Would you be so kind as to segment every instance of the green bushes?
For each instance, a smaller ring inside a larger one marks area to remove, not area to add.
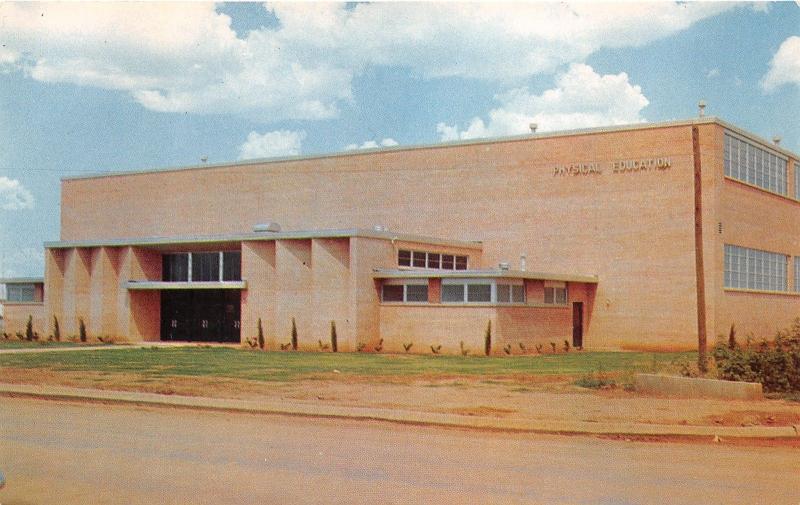
[[[486,356],[490,356],[491,354],[492,339],[491,328],[491,320],[488,320],[487,327],[485,333],[485,347],[484,351]]]
[[[338,352],[338,342],[336,326],[335,321],[332,320],[330,323],[331,325],[330,331],[331,349],[333,353]]]
[[[80,341],[84,343],[87,342],[87,336],[86,327],[84,321],[82,317],[78,317],[79,327],[79,335]]]
[[[297,351],[298,349],[298,335],[295,318],[293,316],[291,319],[291,344],[292,350]]]
[[[258,339],[257,341],[258,347],[262,350],[266,349],[265,348],[265,341],[261,318],[259,318],[257,324]]]
[[[758,382],[762,384],[766,392],[785,392],[800,391],[800,345],[787,345],[781,342],[771,344],[764,342],[756,349],[739,348],[731,349],[724,345],[717,345],[712,353],[716,365],[718,378],[726,380],[753,382]]]
[[[61,340],[60,328],[57,316],[55,314],[53,317],[53,336],[55,341],[57,342]]]
[[[749,344],[743,348],[736,343],[733,330],[730,335],[727,344],[719,343],[712,352],[717,371],[717,375],[719,379],[762,383],[765,392],[773,393],[800,392],[800,318],[797,318],[789,330],[780,331],[773,342],[763,341],[753,349]]]
[[[26,328],[25,332],[26,340],[31,341],[35,340],[34,339],[33,324],[32,314],[31,316],[30,314],[26,324]]]

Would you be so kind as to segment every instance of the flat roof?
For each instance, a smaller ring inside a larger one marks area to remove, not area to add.
[[[40,283],[44,283],[44,277],[12,277],[10,278],[0,278],[0,284],[23,284]]]
[[[50,249],[60,249],[82,247],[163,246],[178,245],[217,244],[234,243],[244,241],[265,241],[287,239],[344,238],[357,237],[399,241],[480,250],[482,249],[482,242],[475,241],[454,240],[388,231],[380,231],[355,228],[353,229],[328,230],[285,231],[277,232],[254,232],[238,234],[132,238],[45,242],[44,247]]]
[[[239,161],[208,164],[120,171],[63,177],[63,181],[146,174],[151,173],[191,170],[205,170],[232,167],[269,164],[290,161],[299,161],[364,155],[379,152],[394,152],[424,149],[438,149],[466,145],[474,145],[524,141],[569,136],[652,129],[679,126],[685,126],[703,124],[717,124],[738,134],[791,158],[800,159],[798,154],[774,144],[770,141],[713,116],[652,123],[638,123],[537,133],[530,133],[512,136],[449,141],[429,144],[418,144],[351,150],[331,153],[251,159]]]
[[[504,278],[515,279],[548,280],[568,282],[576,282],[597,284],[599,280],[596,275],[567,274],[514,270],[457,270],[453,271],[431,270],[373,269],[373,278],[380,279],[438,278]]]

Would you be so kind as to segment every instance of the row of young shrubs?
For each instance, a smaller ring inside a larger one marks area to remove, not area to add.
[[[732,327],[727,343],[719,342],[713,350],[712,354],[716,368],[718,378],[735,381],[760,382],[767,393],[800,392],[800,318],[797,318],[789,329],[779,331],[772,343],[764,340],[754,344],[749,337],[744,345],[740,345],[735,339],[735,328]]]
[[[33,330],[33,318],[30,314],[26,324],[25,333],[20,332],[16,332],[15,336],[20,340],[46,342],[37,332]],[[87,342],[88,339],[85,325],[83,318],[79,318],[79,335],[67,337],[68,341],[81,342]],[[61,342],[61,337],[60,326],[56,315],[53,318],[53,333],[45,340],[48,342]],[[2,335],[4,339],[9,340],[13,336],[5,332]],[[99,341],[103,342],[111,338],[98,337]]]

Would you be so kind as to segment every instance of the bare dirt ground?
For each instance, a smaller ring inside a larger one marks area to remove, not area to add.
[[[76,387],[196,396],[273,401],[284,400],[299,403],[383,408],[519,419],[697,425],[740,426],[777,426],[800,425],[800,403],[780,400],[742,401],[661,398],[618,389],[594,391],[574,386],[570,377],[534,376],[500,378],[421,376],[364,377],[341,374],[316,375],[291,382],[264,382],[235,379],[179,376],[155,377],[129,373],[65,372],[42,369],[34,370],[6,368],[0,370],[0,382],[22,384],[47,384]]]

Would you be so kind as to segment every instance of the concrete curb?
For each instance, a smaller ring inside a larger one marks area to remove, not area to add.
[[[713,437],[742,438],[798,438],[798,426],[769,427],[765,426],[737,427],[710,426],[666,425],[638,423],[619,423],[496,418],[373,408],[316,405],[282,402],[270,402],[115,391],[49,386],[0,384],[0,395],[69,400],[95,401],[239,412],[309,417],[370,420],[406,424],[517,432],[564,434],[651,436]]]

